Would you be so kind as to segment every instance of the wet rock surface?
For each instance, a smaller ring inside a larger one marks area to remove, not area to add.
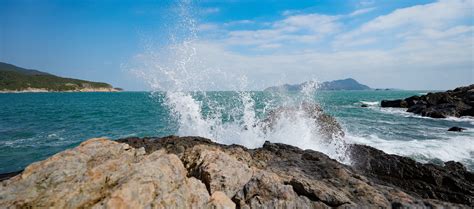
[[[474,116],[474,84],[472,85],[458,88],[444,92],[430,93],[420,96],[413,96],[405,99],[391,100],[383,100],[381,103],[381,107],[408,108],[406,112],[411,112],[418,115],[435,118],[457,117],[466,116]]]
[[[467,129],[459,127],[454,126],[456,127],[452,127],[448,129],[448,131],[457,132],[461,132]]]

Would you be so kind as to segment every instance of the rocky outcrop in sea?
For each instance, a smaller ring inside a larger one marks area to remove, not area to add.
[[[75,148],[61,152],[45,160],[31,164],[20,174],[0,183],[0,208],[29,208],[33,207],[56,208],[362,208],[402,208],[406,207],[427,208],[469,208],[474,206],[474,174],[470,172],[461,164],[454,162],[446,162],[444,166],[417,163],[409,158],[386,154],[371,147],[360,145],[352,145],[350,154],[353,160],[352,166],[342,164],[317,151],[300,149],[289,145],[267,142],[261,148],[250,149],[237,145],[224,145],[215,143],[208,139],[197,137],[181,137],[171,136],[163,138],[127,138],[116,141],[100,138],[85,141]]]
[[[458,88],[444,92],[430,93],[420,96],[413,96],[405,99],[391,100],[383,100],[381,103],[381,107],[408,108],[406,112],[411,112],[418,115],[435,118],[457,117],[468,116],[474,116],[474,84],[472,85]]]

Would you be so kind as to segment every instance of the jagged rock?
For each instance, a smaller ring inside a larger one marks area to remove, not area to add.
[[[454,126],[456,127],[452,127],[447,130],[450,131],[457,132],[461,132],[467,129],[459,127]]]
[[[404,108],[408,107],[408,103],[406,101],[398,99],[399,100],[382,100],[381,103],[381,107],[391,107],[400,108]]]
[[[79,147],[59,153],[45,160],[28,166],[23,173],[0,183],[0,208],[19,207],[88,208],[303,208],[422,208],[445,207],[468,208],[473,206],[473,174],[469,172],[460,164],[448,161],[444,167],[417,163],[407,158],[386,154],[376,149],[360,145],[353,145],[351,154],[355,160],[354,167],[342,164],[319,152],[301,149],[289,145],[266,142],[261,148],[251,149],[236,145],[221,145],[201,137],[179,137],[172,136],[163,138],[132,138],[122,139],[117,142],[101,139],[92,139],[82,143]]]
[[[132,146],[143,147],[151,152],[158,149],[169,147],[168,152],[178,154],[184,160],[187,156],[174,147],[184,147],[184,153],[193,152],[194,147],[198,146],[200,150],[204,149],[211,150],[217,155],[228,155],[253,169],[253,174],[250,180],[231,198],[239,208],[313,208],[346,207],[417,207],[421,208],[430,207],[468,207],[448,202],[471,205],[472,194],[468,193],[461,199],[450,199],[447,195],[423,196],[425,191],[413,189],[404,185],[397,186],[381,176],[369,173],[374,171],[361,168],[365,161],[354,164],[356,169],[343,165],[323,154],[312,150],[304,150],[288,145],[266,142],[261,149],[249,149],[236,145],[227,146],[214,143],[207,139],[196,137],[176,137],[172,136],[159,139],[148,138],[148,139],[131,138],[119,140]],[[383,166],[389,166],[393,169],[413,170],[421,168],[420,173],[414,174],[413,178],[417,179],[422,178],[422,172],[443,173],[444,178],[451,178],[457,182],[464,182],[464,188],[459,190],[451,187],[454,196],[459,196],[468,189],[473,189],[473,179],[465,177],[472,174],[464,169],[463,176],[451,175],[447,171],[451,168],[417,163],[405,165],[396,162],[415,161],[404,157],[395,158],[382,156],[392,156],[379,151],[380,156],[372,158],[370,154],[368,157]],[[443,185],[426,183],[435,193],[443,190]],[[368,153],[360,151],[358,155],[353,150],[352,155],[362,158]],[[394,178],[403,181],[397,174]],[[374,163],[371,169],[378,169]],[[427,166],[431,169],[422,169]],[[353,145],[358,147],[363,145]],[[365,150],[355,148],[355,150]]]
[[[220,191],[217,191],[213,193],[210,200],[210,204],[211,208],[216,209],[231,209],[236,208],[236,207],[235,203],[226,196],[226,194]]]
[[[188,179],[186,170],[177,156],[166,154],[164,150],[145,155],[144,149],[135,149],[126,144],[116,142],[104,139],[91,139],[73,149],[64,151],[45,160],[32,164],[25,169],[23,173],[8,180],[1,182],[0,189],[0,208],[36,208],[40,207],[49,208],[145,208],[149,207],[158,208],[196,208],[211,207],[210,197],[204,184],[192,177]]]
[[[248,165],[238,161],[236,158],[232,157],[227,154],[217,150],[214,148],[210,148],[202,145],[198,145],[187,151],[182,159],[190,175],[202,180],[206,185],[206,186],[211,193],[218,191],[224,192],[227,196],[232,197],[249,181],[253,174],[253,172]]]
[[[407,112],[412,112],[412,113],[428,117],[437,118],[445,118],[450,116],[454,117],[469,116],[474,116],[474,84],[472,85],[458,88],[444,92],[431,93],[421,96],[414,96],[401,100],[402,99],[394,100],[383,100],[381,103],[381,107],[389,107],[408,108]]]
[[[386,185],[395,185],[412,194],[427,199],[434,199],[474,206],[474,173],[467,171],[462,164],[452,161],[446,162],[444,167],[432,164],[421,164],[409,158],[395,155],[390,155],[371,147],[362,145],[353,145],[350,149],[352,153],[353,167],[362,174],[373,178]]]

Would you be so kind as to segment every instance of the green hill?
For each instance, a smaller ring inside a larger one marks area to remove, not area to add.
[[[370,90],[371,88],[367,86],[362,84],[355,80],[351,78],[346,79],[330,81],[323,82],[318,85],[318,90]],[[287,84],[279,86],[275,86],[266,88],[264,91],[301,91],[308,82],[303,82],[305,83],[291,85]]]
[[[112,87],[110,84],[99,82],[94,82],[76,79],[66,78],[35,70],[26,69],[9,64],[0,62],[0,91],[71,91],[116,91],[121,90]]]

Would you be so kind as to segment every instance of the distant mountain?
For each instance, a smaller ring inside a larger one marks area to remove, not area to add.
[[[76,79],[59,77],[51,74],[36,70],[26,69],[9,64],[0,62],[0,92],[44,92],[55,91],[59,92],[64,91],[91,92],[99,91],[102,92],[119,91],[122,89],[114,88],[110,84],[99,82],[94,82]]]
[[[320,84],[318,89],[321,90],[370,90],[371,88],[365,85],[361,84],[355,80],[351,78],[346,78],[348,79],[330,81],[324,82]],[[308,82],[303,82],[305,83],[290,85],[291,84],[286,84],[279,86],[275,86],[266,88],[264,91],[301,91],[302,89]]]

